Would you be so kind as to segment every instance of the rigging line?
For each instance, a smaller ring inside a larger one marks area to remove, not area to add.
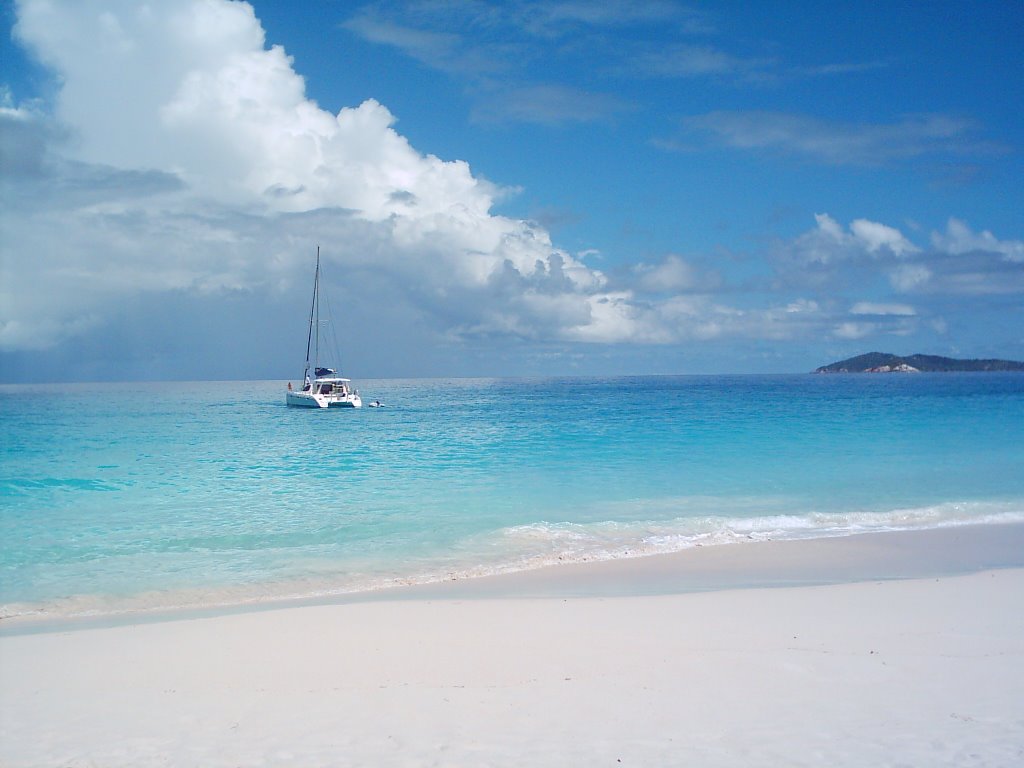
[[[337,334],[337,328],[333,319],[333,315],[329,293],[327,291],[322,298],[324,303],[326,318],[325,325],[328,330],[328,336],[327,341],[330,345],[334,356],[332,359],[334,365],[337,369],[340,375],[343,371],[341,354]]]
[[[314,369],[319,367],[320,325],[320,301],[319,290],[320,270],[319,247],[318,245],[317,254],[317,264],[315,278],[315,284],[316,288],[315,297],[316,319],[315,347],[314,360]]]

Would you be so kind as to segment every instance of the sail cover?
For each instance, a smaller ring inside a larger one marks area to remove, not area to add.
[[[316,376],[319,377],[329,376],[336,373],[335,369],[320,367],[316,367],[315,372]]]

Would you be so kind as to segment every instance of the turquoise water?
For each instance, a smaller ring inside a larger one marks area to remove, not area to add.
[[[843,535],[863,531],[1024,520],[1024,376],[1017,374],[651,377],[597,379],[358,381],[365,403],[379,398],[386,407],[321,411],[285,408],[283,382],[96,384],[0,387],[0,615],[102,613],[155,607],[228,605],[293,596],[312,596],[534,567],[554,562],[629,556],[739,540]]]

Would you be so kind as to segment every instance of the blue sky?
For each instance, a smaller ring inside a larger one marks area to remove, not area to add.
[[[1024,138],[1019,113],[1024,100],[1023,4],[1007,3],[848,3],[504,2],[237,2],[209,0],[140,3],[21,0],[3,5],[3,68],[0,83],[0,380],[286,378],[301,370],[313,257],[319,244],[347,372],[356,377],[801,371],[869,350],[1024,359]]]

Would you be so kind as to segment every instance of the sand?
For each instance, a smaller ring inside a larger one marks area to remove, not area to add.
[[[909,543],[869,544],[861,537],[782,546],[742,545],[704,553],[575,567],[360,600],[79,628],[0,636],[0,763],[4,766],[419,766],[423,765],[568,766],[1020,766],[1024,760],[1024,567],[954,568],[947,574],[923,576],[944,557],[935,539],[910,536]],[[726,586],[743,574],[761,581],[771,571],[784,586]],[[838,584],[824,561],[846,578],[881,571],[883,576]],[[909,576],[884,574],[917,556],[920,562]],[[971,562],[997,560],[991,540]],[[901,559],[878,554],[879,547],[904,553]]]

